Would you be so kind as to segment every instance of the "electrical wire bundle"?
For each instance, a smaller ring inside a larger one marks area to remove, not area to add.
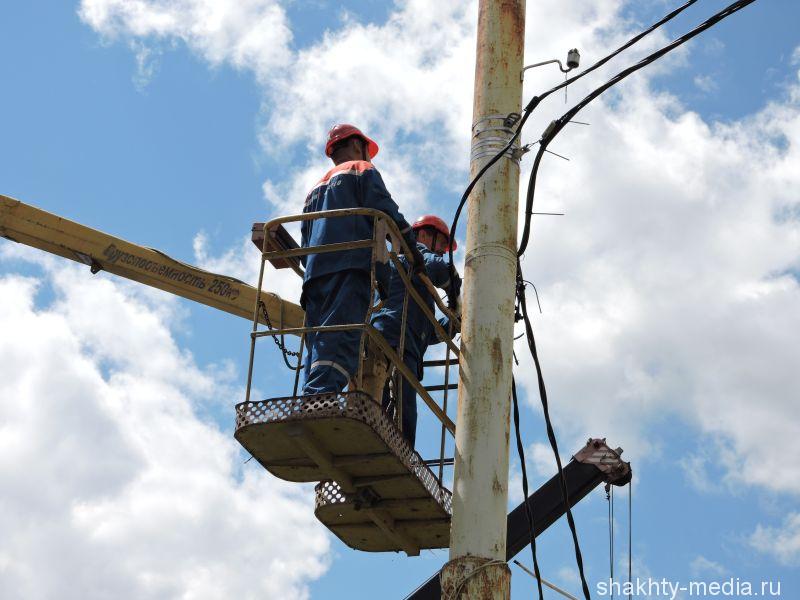
[[[548,438],[555,457],[567,519],[572,536],[583,593],[586,600],[590,600],[590,592],[585,578],[581,551],[576,528],[568,497],[568,491],[556,438],[551,422],[546,389],[525,296],[525,284],[519,259],[524,253],[529,243],[536,180],[543,155],[552,141],[579,112],[600,95],[635,72],[649,65],[701,33],[755,1],[751,0],[738,0],[710,17],[693,29],[623,70],[602,85],[596,88],[560,117],[550,123],[538,141],[539,147],[535,157],[527,187],[524,228],[517,254],[516,296],[517,300],[517,320],[523,320],[527,344],[536,368],[538,387]],[[698,0],[689,0],[588,68],[542,94],[533,97],[525,107],[514,132],[508,143],[481,168],[466,188],[456,209],[450,230],[451,239],[455,237],[458,220],[470,194],[480,179],[513,145],[519,137],[526,122],[538,105],[548,96],[594,71],[659,27],[672,19]],[[537,580],[539,599],[544,600],[539,567],[536,552],[536,544],[532,513],[528,495],[527,473],[519,423],[519,408],[515,382],[512,378],[513,413],[517,448],[521,464],[523,489],[526,514],[529,526],[534,572]],[[452,247],[449,252],[450,267],[454,264]]]

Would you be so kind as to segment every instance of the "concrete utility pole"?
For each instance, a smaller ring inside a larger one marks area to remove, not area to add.
[[[504,157],[484,175],[470,197],[468,208],[458,411],[457,416],[453,508],[449,561],[442,571],[443,598],[508,599],[510,594],[510,571],[506,563],[506,521],[508,484],[510,394],[511,390],[519,180],[519,163],[511,157]],[[471,177],[506,144],[511,136],[506,117],[521,110],[523,56],[525,21],[525,0],[480,0],[479,8],[471,164]]]

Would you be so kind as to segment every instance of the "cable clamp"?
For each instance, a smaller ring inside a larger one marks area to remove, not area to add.
[[[544,140],[548,139],[551,134],[558,124],[558,121],[554,120],[550,122],[550,123],[547,127],[542,134],[541,139]]]
[[[512,158],[518,161],[521,160],[522,156],[529,152],[533,144],[530,143],[518,148],[515,148],[512,152]]]
[[[518,123],[521,118],[521,114],[519,113],[513,112],[508,114],[504,120],[504,124],[507,128],[511,128]]]

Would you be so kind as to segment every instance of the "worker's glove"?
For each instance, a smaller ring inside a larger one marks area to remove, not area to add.
[[[450,265],[449,270],[450,282],[446,290],[448,301],[448,307],[455,312],[458,304],[460,304],[460,294],[462,281],[458,273],[453,265]]]
[[[415,245],[412,249],[412,257],[414,261],[413,272],[418,275],[421,274],[427,274],[424,256]]]
[[[414,274],[426,274],[425,259],[423,255],[417,246],[415,239],[411,244],[409,244],[411,252],[410,258],[413,262],[412,270]]]
[[[462,280],[455,268],[451,268],[450,273],[450,282],[448,288],[448,294],[453,293],[451,294],[457,297],[460,296],[462,284]]]

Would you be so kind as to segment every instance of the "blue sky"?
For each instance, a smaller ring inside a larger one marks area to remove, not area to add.
[[[796,367],[800,255],[798,220],[774,216],[798,214],[800,123],[800,6],[787,0],[760,0],[585,111],[591,127],[563,135],[552,147],[572,161],[546,160],[537,197],[541,210],[562,209],[567,215],[537,222],[524,269],[540,290],[544,312],[536,324],[562,452],[570,455],[591,434],[623,447],[634,468],[634,575],[673,579],[781,581],[784,599],[800,592],[800,486]],[[355,120],[383,144],[376,164],[407,217],[434,211],[449,219],[467,176],[475,3],[211,1],[88,0],[17,3],[0,8],[0,135],[0,193],[184,260],[253,281],[258,256],[246,240],[251,222],[299,209],[305,190],[324,170],[323,133],[336,120]],[[241,319],[52,260],[0,240],[2,393],[2,488],[10,491],[0,521],[0,586],[21,598],[46,598],[67,587],[78,597],[272,597],[351,598],[402,597],[446,561],[445,550],[419,556],[357,554],[313,521],[308,487],[282,485],[240,455],[232,438],[233,404],[242,398],[249,326]],[[525,57],[532,63],[580,47],[584,66],[672,7],[670,3],[556,2],[530,3]],[[609,576],[606,496],[598,489],[575,509],[590,584]],[[533,488],[554,474],[528,362],[520,346],[523,424]],[[572,550],[565,522],[543,534],[539,548],[543,575],[578,595]],[[292,384],[267,343],[258,384],[266,396],[284,395]],[[646,46],[672,37],[723,6],[723,2],[700,2]],[[75,566],[33,578],[34,559],[68,547]],[[544,104],[523,138],[534,141],[546,122],[567,109],[559,96]],[[640,53],[626,54],[569,93],[571,103]],[[617,561],[626,562],[626,491],[617,494]],[[423,416],[418,437],[424,454],[433,454],[439,439],[432,419]],[[526,78],[526,95],[556,83],[560,74],[542,69]],[[265,286],[291,298],[298,283],[272,271]],[[513,567],[513,598],[533,594],[532,580]],[[511,503],[519,503],[519,469],[512,452]],[[162,481],[161,472],[186,485],[185,493]],[[203,11],[219,8],[218,23]]]

